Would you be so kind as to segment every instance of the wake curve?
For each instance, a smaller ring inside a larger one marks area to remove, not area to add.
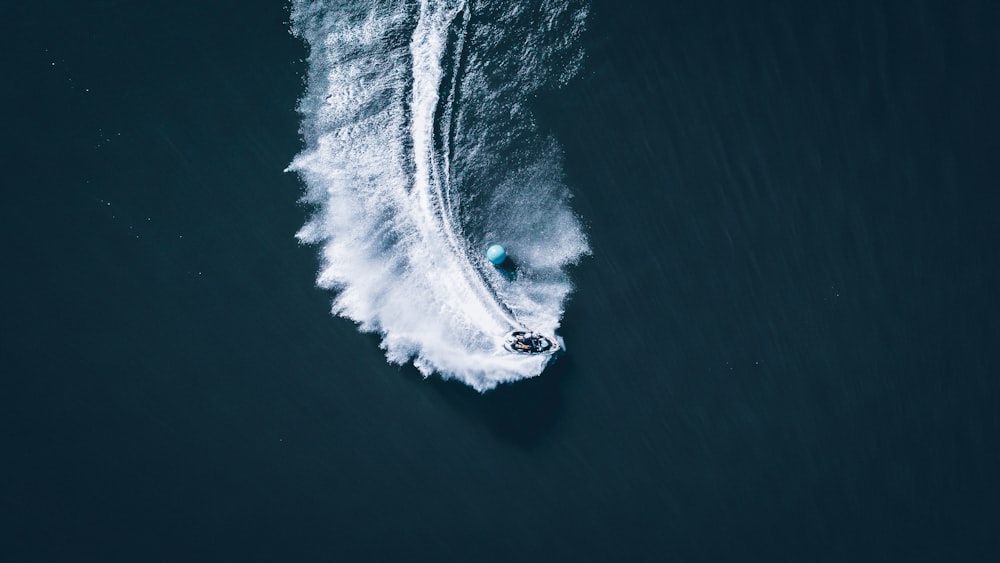
[[[575,43],[586,14],[585,6],[570,1],[512,5],[500,2],[424,0],[417,5],[391,2],[361,3],[299,0],[293,3],[292,31],[310,43],[308,90],[300,102],[305,148],[288,167],[301,175],[306,189],[303,199],[317,210],[297,235],[301,241],[322,246],[322,262],[317,284],[336,290],[333,313],[355,320],[363,331],[380,332],[388,360],[397,364],[411,361],[425,376],[435,372],[485,391],[499,383],[540,374],[548,358],[543,356],[514,356],[501,348],[502,334],[522,326],[554,335],[571,285],[563,269],[589,251],[579,223],[567,205],[569,193],[561,181],[561,160],[556,142],[539,134],[523,100],[546,82],[557,85],[568,77],[564,65],[578,65],[582,55]],[[521,266],[517,281],[508,280],[482,264],[481,254],[490,240],[502,240],[514,251]]]

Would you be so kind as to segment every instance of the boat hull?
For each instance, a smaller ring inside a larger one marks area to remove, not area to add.
[[[554,339],[531,331],[523,330],[515,330],[505,334],[503,345],[504,349],[511,353],[527,355],[549,355],[557,353],[561,348],[558,342]]]

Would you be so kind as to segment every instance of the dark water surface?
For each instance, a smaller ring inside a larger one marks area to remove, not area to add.
[[[294,106],[303,89],[305,47],[290,35],[282,2],[64,2],[0,7],[5,122],[2,427],[0,561],[302,560],[993,561],[1000,555],[997,345],[1000,76],[1000,9],[992,2],[734,2],[701,0],[632,7],[604,0],[593,3],[584,71],[566,87],[537,97],[537,118],[564,146],[567,176],[594,253],[572,272],[577,286],[561,329],[570,351],[541,377],[479,395],[466,387],[386,364],[375,339],[328,313],[330,295],[315,288],[316,254],[292,238],[309,211],[298,205],[299,179],[281,172],[300,148]]]

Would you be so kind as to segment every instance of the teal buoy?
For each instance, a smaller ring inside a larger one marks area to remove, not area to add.
[[[486,256],[494,265],[500,265],[506,260],[507,254],[505,248],[499,244],[494,244],[487,249]]]

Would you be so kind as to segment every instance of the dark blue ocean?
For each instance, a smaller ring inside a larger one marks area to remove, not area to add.
[[[59,1],[0,5],[0,100],[4,109],[0,366],[0,561],[1000,561],[1000,323],[1000,157],[1000,4],[983,0],[961,2],[681,0],[632,4],[608,1],[172,1]],[[488,336],[511,321],[559,336],[567,351],[550,362],[497,355]],[[507,278],[482,265],[475,251],[496,240],[508,244],[521,269]]]

